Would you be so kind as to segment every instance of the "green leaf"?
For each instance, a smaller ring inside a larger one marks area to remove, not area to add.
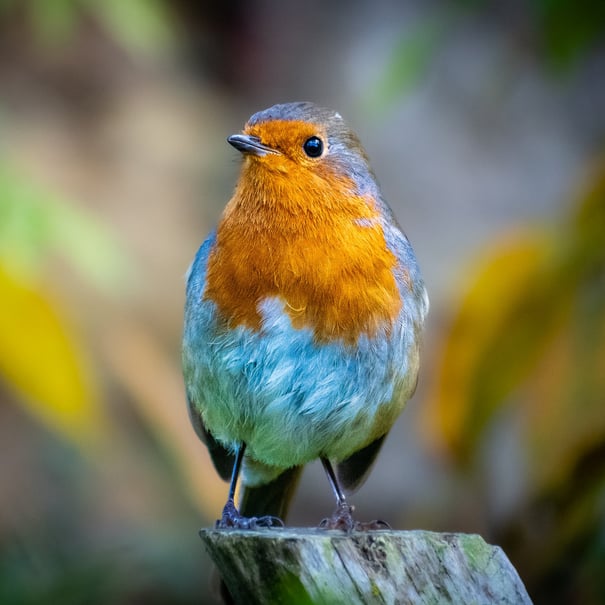
[[[122,290],[131,282],[134,271],[125,252],[115,238],[99,219],[62,200],[56,195],[0,164],[0,260],[15,273],[22,272],[31,276],[37,275],[45,264],[49,255],[56,254],[63,256],[69,264],[78,270],[83,280],[110,294]]]
[[[591,47],[595,44],[605,31],[605,3],[601,0],[584,0],[580,2],[573,0],[533,0],[532,4],[538,18],[540,31],[548,58],[554,67],[565,70],[574,66]]]
[[[149,53],[165,47],[173,41],[175,25],[168,8],[169,4],[156,0],[107,0],[100,2],[93,0],[88,0],[90,4],[116,40],[133,53]]]
[[[379,112],[392,104],[395,100],[411,91],[419,82],[426,72],[429,64],[444,34],[447,21],[443,18],[435,18],[415,27],[408,35],[402,36],[394,47],[378,81],[368,96],[367,103],[372,108],[372,112]]]

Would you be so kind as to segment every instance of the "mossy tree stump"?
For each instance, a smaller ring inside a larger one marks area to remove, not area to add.
[[[224,582],[236,603],[249,605],[308,604],[334,605],[340,603],[350,605],[384,604],[531,605],[531,601],[515,569],[499,547],[489,545],[478,535],[437,533],[424,531],[395,531],[387,530],[349,533],[312,529],[284,528],[259,530],[202,530],[200,534]]]

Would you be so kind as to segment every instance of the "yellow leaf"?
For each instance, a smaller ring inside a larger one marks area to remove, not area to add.
[[[543,356],[528,384],[529,390],[524,419],[532,480],[537,489],[548,491],[571,481],[576,467],[590,451],[605,439],[605,283],[605,248],[604,244],[605,224],[605,159],[601,158],[595,164],[573,202],[569,218],[562,223],[557,238],[559,296],[565,296],[570,303],[568,316],[562,329]]]
[[[554,489],[572,480],[576,468],[592,449],[598,449],[599,444],[605,443],[605,284],[602,277],[605,273],[605,264],[601,264],[599,272],[594,271],[578,284],[573,293],[572,304],[567,323],[551,347],[546,351],[529,383],[529,395],[523,423],[530,454],[532,482],[537,488],[545,491]]]
[[[574,255],[585,261],[588,260],[602,267],[605,257],[605,247],[603,243],[603,235],[605,231],[605,158],[601,158],[593,168],[586,183],[578,195],[567,227],[571,226],[571,234],[576,250]]]
[[[0,377],[17,392],[25,408],[38,419],[63,437],[83,447],[93,444],[100,435],[104,425],[104,418],[98,402],[97,393],[89,370],[72,334],[52,300],[41,289],[21,282],[16,275],[7,271],[0,265]]]
[[[495,410],[529,370],[547,330],[545,300],[549,291],[548,276],[544,271],[544,264],[549,254],[549,240],[545,233],[534,232],[510,236],[484,252],[467,285],[461,287],[465,294],[446,334],[436,375],[434,388],[424,409],[423,424],[428,440],[438,447],[445,447],[459,459],[467,459],[485,425]]]
[[[570,481],[576,466],[586,453],[605,440],[605,314],[599,326],[595,321],[594,329],[597,342],[593,350],[589,350],[587,343],[579,342],[572,328],[564,331],[542,359],[530,384],[529,395],[524,417],[525,435],[529,452],[531,482],[536,490],[544,492],[551,491]]]

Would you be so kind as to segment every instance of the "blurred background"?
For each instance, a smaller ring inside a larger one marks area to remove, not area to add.
[[[240,159],[224,138],[240,129],[250,114],[280,101],[309,100],[338,109],[360,134],[387,198],[416,249],[432,302],[419,389],[390,435],[370,479],[353,498],[360,518],[382,518],[398,529],[475,532],[504,548],[537,604],[605,603],[605,4],[600,0],[515,0],[511,2],[412,0],[272,2],[261,0],[208,3],[183,0],[0,0],[0,602],[14,604],[211,603],[211,566],[196,531],[218,517],[227,491],[189,425],[180,370],[180,344],[185,272],[201,241],[217,221],[235,183]],[[288,522],[313,526],[333,509],[331,492],[319,465],[308,466]]]

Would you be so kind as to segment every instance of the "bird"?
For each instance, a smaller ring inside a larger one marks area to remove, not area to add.
[[[250,529],[283,525],[304,464],[320,459],[337,503],[333,514],[321,520],[320,527],[350,531],[388,526],[382,521],[363,523],[355,520],[348,496],[365,481],[385,438],[416,388],[423,327],[430,304],[413,248],[384,199],[361,142],[338,112],[307,102],[280,103],[252,115],[241,132],[226,139],[244,158],[234,192],[214,229],[200,247],[186,275],[186,293],[182,351],[183,373],[191,423],[208,449],[217,473],[229,483],[228,498],[216,527]]]

